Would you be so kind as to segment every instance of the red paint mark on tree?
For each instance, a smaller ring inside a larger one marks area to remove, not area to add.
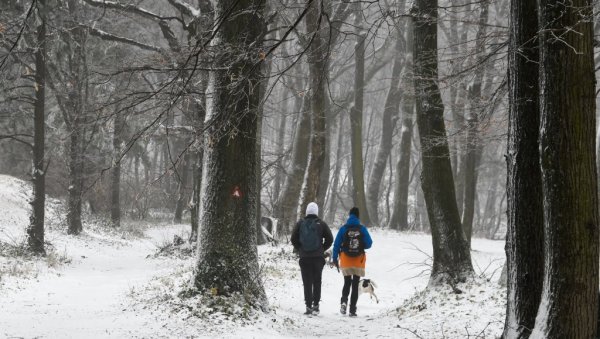
[[[232,193],[231,192],[232,197],[238,199],[242,198],[243,194],[239,186],[235,185],[233,188]]]

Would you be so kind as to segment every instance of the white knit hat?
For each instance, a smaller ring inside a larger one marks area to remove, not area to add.
[[[307,206],[306,211],[306,215],[318,215],[319,209],[318,205],[314,202],[310,202]]]

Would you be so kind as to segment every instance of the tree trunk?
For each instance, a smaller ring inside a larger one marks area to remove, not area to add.
[[[264,2],[255,0],[224,0],[216,3],[215,16],[225,18],[216,34],[217,41],[226,45],[215,59],[218,70],[211,72],[212,105],[209,118],[210,126],[206,132],[206,152],[203,170],[202,206],[201,210],[202,226],[199,231],[198,256],[194,281],[200,291],[210,290],[218,295],[229,295],[236,292],[244,295],[250,304],[261,308],[266,307],[266,300],[260,276],[256,243],[257,225],[257,206],[260,190],[256,176],[260,175],[257,158],[258,112],[261,97],[259,83],[262,77],[260,65],[256,65],[261,49],[266,26],[262,12]]]
[[[479,136],[479,112],[481,105],[481,100],[483,76],[485,69],[483,66],[486,57],[485,52],[485,41],[490,1],[484,1],[481,5],[481,10],[479,20],[479,25],[476,37],[475,53],[477,54],[476,62],[477,66],[473,83],[469,91],[470,113],[467,119],[467,126],[464,175],[464,187],[462,217],[463,228],[470,248],[473,225],[474,208],[475,204],[479,162],[483,149]]]
[[[411,150],[413,134],[414,96],[413,57],[413,38],[412,34],[413,28],[413,24],[412,20],[407,20],[406,40],[408,45],[406,51],[409,55],[406,59],[405,75],[403,79],[401,88],[404,92],[402,106],[402,114],[400,138],[399,153],[398,160],[396,166],[396,178],[394,192],[394,207],[389,224],[390,228],[398,230],[405,231],[409,229],[408,218],[408,197],[410,182],[410,170]]]
[[[433,265],[429,285],[435,285],[446,282],[452,284],[473,274],[470,252],[461,224],[455,197],[455,191],[446,132],[443,115],[443,107],[437,80],[437,0],[417,0],[413,9],[415,13],[414,34],[414,55],[417,122],[421,146],[422,166],[421,181],[432,233],[433,249]]]
[[[120,227],[121,215],[120,187],[121,175],[121,163],[122,157],[121,153],[122,139],[122,134],[124,127],[125,120],[122,112],[120,112],[118,107],[115,114],[113,133],[113,158],[114,158],[111,176],[111,220],[113,227]],[[138,180],[139,158],[135,157],[135,174],[136,180]]]
[[[304,209],[309,202],[315,202],[322,207],[326,189],[323,185],[322,179],[325,164],[327,143],[326,128],[326,120],[327,100],[326,89],[328,69],[328,47],[325,41],[325,32],[322,11],[324,7],[323,0],[318,0],[309,4],[310,8],[306,15],[306,26],[309,34],[313,34],[313,38],[308,49],[309,77],[310,81],[312,118],[311,132],[310,155],[308,166],[306,184],[306,188],[301,209]]]
[[[202,85],[201,93],[198,104],[194,105],[195,109],[194,124],[194,130],[196,141],[192,147],[193,156],[192,157],[192,164],[193,168],[192,172],[193,180],[193,185],[192,198],[190,212],[190,219],[192,228],[190,235],[190,242],[195,242],[198,238],[198,230],[200,222],[200,206],[201,200],[200,192],[202,188],[202,165],[204,161],[204,148],[202,144],[204,124],[204,119],[206,115],[206,89],[208,85],[208,76],[204,75],[203,74],[201,83]]]
[[[351,142],[352,175],[353,181],[353,197],[354,205],[359,208],[360,212],[361,220],[364,224],[370,224],[369,212],[366,205],[366,199],[364,187],[364,170],[362,142],[363,99],[364,95],[364,62],[365,42],[366,36],[358,34],[355,49],[355,61],[356,67],[354,89],[355,98],[354,105],[350,110]],[[357,16],[361,15],[357,12]]]
[[[410,183],[410,173],[411,147],[413,132],[413,120],[414,103],[413,99],[405,95],[403,106],[399,151],[399,157],[396,166],[396,179],[394,193],[394,206],[389,225],[393,229],[404,231],[409,230],[408,217],[408,195]],[[410,88],[414,86],[408,84],[404,88]],[[406,82],[412,82],[412,79]]]
[[[182,221],[183,212],[187,203],[189,200],[189,174],[191,162],[191,152],[188,150],[184,156],[181,163],[179,173],[180,178],[177,193],[177,201],[174,216],[173,223],[181,223]]]
[[[382,132],[378,150],[369,179],[367,200],[369,213],[371,220],[374,225],[380,225],[379,219],[378,206],[381,184],[386,166],[392,150],[392,139],[398,117],[400,102],[402,96],[399,79],[403,66],[404,61],[403,46],[403,38],[400,31],[398,31],[395,51],[396,55],[392,69],[390,88],[389,88],[386,99],[383,113],[381,130]],[[363,53],[364,51],[364,41],[363,43]]]
[[[540,150],[543,194],[545,242],[545,267],[542,297],[531,338],[595,338],[597,333],[599,269],[597,176],[595,168],[595,84],[593,48],[592,0],[575,0],[567,2],[552,0],[540,0],[539,4],[541,33],[540,52]]]
[[[193,176],[193,188],[191,202],[191,225],[190,242],[196,242],[198,235],[200,217],[201,191],[203,172],[203,165],[204,151],[203,136],[204,122],[206,114],[206,92],[208,88],[208,74],[204,73],[201,77],[198,102],[192,99],[193,111],[194,136],[195,141],[192,147],[192,158],[191,160],[193,168],[192,174]]]
[[[68,228],[67,233],[74,235],[80,234],[82,230],[81,212],[83,184],[83,160],[82,147],[83,137],[81,132],[82,128],[79,116],[75,116],[75,118],[71,123],[70,139],[69,162],[69,176],[68,199],[68,209],[67,214]]]
[[[511,0],[509,47],[509,123],[507,153],[507,234],[506,242],[507,270],[507,310],[503,338],[528,338],[533,328],[541,297],[544,265],[543,204],[541,173],[539,162],[539,100],[538,71],[539,53],[537,35],[538,27],[537,20],[538,16],[536,0]],[[489,192],[483,222],[486,222],[488,211],[495,205],[495,201],[489,204],[493,192]]]
[[[256,149],[256,158],[258,174],[256,176],[256,186],[258,189],[258,193],[256,205],[256,219],[257,245],[261,245],[267,243],[266,235],[262,231],[261,223],[262,217],[262,158],[262,130],[264,115],[264,106],[265,96],[267,92],[271,71],[271,66],[272,64],[271,59],[268,59],[261,64],[262,69],[262,73],[266,75],[266,79],[265,79],[259,83],[259,106],[256,113],[258,121],[257,122]],[[268,13],[268,7],[263,10]],[[267,35],[266,39],[271,39],[271,37]]]
[[[278,158],[277,164],[274,177],[273,192],[273,196],[277,199],[281,192],[281,185],[285,174],[283,169],[284,167],[283,158],[284,160],[285,138],[286,134],[287,114],[280,114],[279,126],[277,138],[277,142],[276,155]]]
[[[298,203],[305,173],[307,168],[310,143],[310,131],[311,115],[308,109],[310,98],[305,95],[302,100],[302,105],[294,139],[291,166],[291,172],[286,178],[285,184],[281,195],[280,195],[275,207],[275,217],[279,219],[280,231],[284,234],[291,232],[291,227],[296,220],[297,216]]]
[[[33,126],[34,124],[33,167],[32,175],[33,187],[33,197],[31,201],[32,211],[30,218],[30,223],[27,229],[27,241],[30,250],[38,254],[45,254],[44,241],[45,194],[45,98],[46,76],[46,14],[47,8],[46,0],[38,0],[37,7],[37,14],[39,18],[39,24],[36,30],[36,37],[38,45],[35,55],[36,72],[34,76],[35,100]]]
[[[342,167],[342,161],[344,133],[344,119],[341,114],[338,121],[339,124],[338,129],[338,135],[336,147],[335,151],[336,153],[335,167],[333,175],[333,182],[331,186],[331,191],[329,199],[329,205],[327,211],[327,215],[326,219],[328,223],[333,223],[335,219],[335,215],[337,208],[337,201],[338,199],[336,195],[338,190],[340,175],[340,171]]]
[[[113,130],[113,166],[111,176],[111,198],[110,219],[112,222],[113,227],[121,227],[121,162],[122,158],[121,151],[121,146],[123,142],[123,130],[125,127],[125,117],[118,107],[116,108]],[[136,186],[139,187],[139,157],[135,156],[135,170]]]

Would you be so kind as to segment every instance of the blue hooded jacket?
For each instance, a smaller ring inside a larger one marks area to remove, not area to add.
[[[345,225],[340,228],[336,236],[334,243],[332,257],[333,262],[337,262],[343,240],[344,235],[348,227],[353,226],[360,225],[360,231],[363,235],[364,245],[365,249],[369,249],[372,245],[372,239],[366,227],[360,223],[359,218],[351,213]]]

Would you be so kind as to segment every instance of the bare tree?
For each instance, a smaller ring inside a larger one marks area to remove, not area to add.
[[[433,265],[429,284],[451,283],[462,280],[473,273],[469,248],[463,231],[455,198],[455,191],[446,132],[443,116],[444,110],[438,85],[437,46],[437,16],[438,4],[437,0],[417,0],[412,10],[414,14],[414,65],[416,100],[416,111],[421,147],[422,168],[421,181],[432,233],[433,249]]]
[[[541,30],[540,39],[540,161],[542,177],[545,241],[545,267],[541,301],[531,338],[594,338],[597,334],[599,267],[598,209],[597,178],[595,163],[595,84],[593,48],[592,0],[576,0],[569,2],[550,0],[543,0],[538,3]]]
[[[539,165],[539,88],[538,84],[539,74],[538,66],[539,54],[537,38],[538,25],[536,20],[538,16],[536,1],[511,0],[511,10],[509,58],[509,124],[507,154],[507,211],[508,219],[506,244],[508,293],[506,322],[503,337],[508,338],[528,338],[533,328],[541,296],[544,266],[543,216],[541,171]]]
[[[36,31],[37,50],[35,54],[35,81],[34,85],[35,91],[34,122],[33,169],[32,177],[33,185],[32,213],[30,219],[30,224],[27,230],[27,236],[29,247],[34,253],[45,254],[44,241],[45,194],[45,173],[47,168],[45,156],[45,100],[46,78],[46,64],[47,60],[46,49],[46,36],[47,14],[48,8],[45,0],[38,0],[36,8],[38,20]]]
[[[400,138],[398,157],[395,174],[396,178],[394,192],[394,205],[389,224],[391,228],[405,231],[409,229],[408,218],[408,200],[410,179],[411,148],[413,135],[414,97],[413,56],[413,25],[412,18],[409,18],[406,27],[406,50],[407,54],[403,77],[400,87],[403,91],[402,100],[402,112]]]
[[[328,73],[328,45],[326,41],[326,26],[324,20],[325,0],[315,0],[308,4],[309,8],[306,17],[306,29],[312,36],[308,51],[311,110],[312,114],[311,127],[310,157],[308,163],[306,185],[302,206],[306,206],[309,202],[314,201],[323,206],[326,189],[322,184],[322,177],[325,165],[327,145],[326,126],[326,114],[328,103],[328,99],[326,90]]]
[[[355,59],[354,90],[354,104],[350,110],[351,146],[352,172],[352,188],[354,205],[360,209],[361,213],[361,221],[366,224],[370,224],[370,214],[367,205],[366,195],[365,193],[363,151],[363,139],[362,135],[363,125],[364,93],[365,81],[364,77],[365,67],[365,45],[366,35],[361,30],[362,21],[360,19],[362,14],[360,3],[357,2],[355,15],[356,39],[356,43],[354,51]]]
[[[226,295],[236,292],[243,293],[254,305],[263,305],[266,301],[258,268],[258,257],[256,245],[258,189],[256,176],[260,175],[257,158],[258,111],[260,103],[261,57],[262,41],[267,27],[262,13],[263,1],[253,0],[238,1],[228,0],[219,2],[215,8],[215,16],[222,19],[215,37],[219,44],[215,64],[217,70],[211,72],[212,109],[208,114],[209,124],[206,137],[207,148],[204,161],[202,204],[201,208],[202,226],[199,231],[198,256],[194,281],[199,290],[211,290]]]
[[[462,217],[462,224],[470,248],[473,225],[473,220],[476,196],[476,192],[478,175],[478,167],[483,149],[479,134],[479,116],[481,108],[482,85],[485,68],[485,41],[490,1],[485,1],[481,3],[481,8],[478,23],[478,30],[476,36],[476,44],[474,53],[477,55],[475,75],[471,86],[468,92],[469,101],[471,106],[469,114],[465,120],[467,121],[466,150],[464,165],[464,187]]]

